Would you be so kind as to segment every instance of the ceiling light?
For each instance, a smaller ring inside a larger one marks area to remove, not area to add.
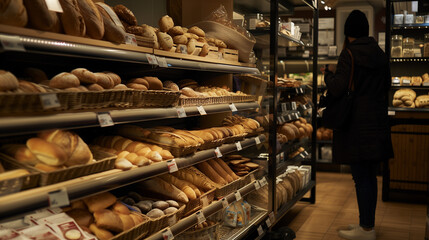
[[[327,12],[328,10],[328,6],[325,6],[324,8]]]
[[[328,10],[331,10],[331,7],[328,7]]]
[[[321,4],[325,4],[325,1],[321,0]]]

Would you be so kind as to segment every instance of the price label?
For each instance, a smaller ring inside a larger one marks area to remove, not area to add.
[[[229,205],[228,200],[226,198],[222,198],[221,202],[223,207],[223,208],[227,208]]]
[[[281,106],[282,111],[285,112],[287,111],[287,107],[286,103],[282,103]]]
[[[304,90],[301,86],[300,91],[301,92],[299,93],[304,94]]]
[[[259,144],[261,144],[261,142],[259,138],[260,137],[256,137],[255,139],[255,143],[258,145]]]
[[[235,105],[234,103],[231,103],[229,106],[232,112],[237,112],[238,110]]]
[[[295,88],[296,93],[298,94],[299,93],[299,89],[297,88]]]
[[[203,213],[203,212],[200,211],[196,213],[196,217],[197,217],[198,224],[200,224],[206,221],[206,219]]]
[[[264,235],[263,234],[264,232],[262,226],[261,225],[257,228],[258,236]]]
[[[220,147],[217,147],[214,152],[215,152],[215,154],[217,158],[221,158],[223,156],[219,148]]]
[[[146,54],[146,58],[148,59],[149,64],[154,65],[158,65],[158,63],[157,59],[154,55],[150,54]]]
[[[265,177],[263,177],[260,181],[260,186],[262,187],[266,185],[267,183],[267,181]]]
[[[284,158],[285,156],[284,152],[281,152],[280,154],[281,158]]]
[[[125,36],[125,44],[136,46],[137,46],[137,42],[136,38],[134,34],[127,33]]]
[[[106,127],[113,126],[114,124],[114,123],[109,112],[105,112],[107,113],[98,113],[97,115],[99,123],[101,127]]]
[[[174,237],[172,233],[170,228],[168,228],[162,232],[162,236],[164,240],[170,240],[174,239]]]
[[[296,110],[297,108],[296,102],[291,102],[292,110]]]
[[[289,121],[293,120],[292,119],[292,117],[289,113],[287,116]]]
[[[307,108],[307,104],[303,104],[305,105],[302,105],[302,108],[305,110],[307,110],[308,106]]]
[[[156,57],[157,61],[159,66],[162,67],[167,68],[168,66],[167,61],[165,57]]]
[[[270,218],[267,218],[266,221],[265,221],[268,228],[271,226],[271,222]]]
[[[26,51],[21,41],[19,36],[11,36],[3,35],[2,37],[1,35],[1,40],[0,40],[4,50],[16,51],[20,51],[24,52]]]
[[[256,190],[257,190],[261,187],[259,181],[255,181],[254,185]]]
[[[299,117],[298,113],[295,113],[295,114],[296,119],[300,118]]]
[[[47,7],[50,11],[59,12],[59,13],[63,13],[63,10],[59,1],[60,0],[45,0]]]
[[[269,218],[273,223],[275,221],[275,217],[274,212],[272,212],[269,214]]]
[[[183,118],[187,117],[185,109],[182,107],[178,107],[180,108],[176,108],[177,114],[178,114],[178,118]]]
[[[197,109],[199,111],[200,115],[207,115],[207,114],[203,106],[198,106]]]
[[[286,118],[285,120],[284,116],[281,117],[282,123],[286,122]]]
[[[305,156],[308,156],[310,154],[306,151],[303,152]]]
[[[242,149],[241,143],[239,142],[234,143],[236,144],[237,150],[237,151],[241,151]]]
[[[277,117],[277,120],[278,124],[282,124],[282,120],[281,117]]]
[[[49,204],[51,208],[59,207],[68,206],[70,203],[66,188],[61,188],[61,189],[54,191],[48,193]]]
[[[410,85],[411,84],[411,80],[407,79],[404,79],[402,83],[402,85]]]
[[[396,112],[394,111],[388,111],[388,116],[395,116]]]
[[[182,54],[187,54],[188,53],[187,50],[187,46],[185,45],[179,45],[179,49]]]
[[[301,153],[298,155],[302,158],[306,158],[305,157],[303,153]]]
[[[178,171],[178,167],[176,162],[175,159],[174,159],[167,161],[167,166],[169,170],[169,173],[172,173]]]
[[[207,196],[205,196],[201,198],[201,203],[203,207],[205,207],[209,205],[209,201]]]
[[[236,201],[237,201],[241,200],[242,196],[241,198],[241,194],[238,190],[236,193],[235,191],[235,195]]]
[[[55,93],[50,93],[46,94],[43,94],[39,95],[40,99],[43,109],[50,109],[54,108],[61,107],[61,105],[57,97],[57,94]]]

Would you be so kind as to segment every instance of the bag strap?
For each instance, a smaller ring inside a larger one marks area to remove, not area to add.
[[[348,90],[353,92],[354,90],[354,83],[353,79],[354,71],[354,59],[351,51],[347,48],[346,49],[348,52],[351,58],[351,71],[349,81]]]

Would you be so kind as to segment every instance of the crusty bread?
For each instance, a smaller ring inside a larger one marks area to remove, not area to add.
[[[65,163],[65,165],[69,167],[71,166],[85,164],[89,163],[93,158],[93,156],[87,144],[78,136],[77,135],[78,139],[76,147],[72,153],[69,158]]]
[[[121,219],[117,214],[110,210],[106,209],[102,209],[94,212],[94,215],[95,223],[97,227],[112,231],[118,233],[123,231],[123,224]]]
[[[103,91],[104,89],[103,87],[98,84],[94,83],[95,84],[92,84],[87,87],[89,91]]]
[[[103,3],[97,2],[99,3],[96,3],[98,9],[103,19],[103,22],[105,31],[104,36],[103,38],[111,42],[116,43],[122,43],[125,41],[125,37],[126,33],[124,29],[116,25],[114,21],[112,19],[110,15],[111,14],[115,14],[113,11],[109,14],[102,5]]]
[[[190,200],[195,200],[197,197],[195,191],[188,185],[186,181],[179,179],[170,174],[164,174],[159,177],[167,182],[172,184],[184,192]]]
[[[113,211],[117,213],[129,215],[130,214],[130,210],[123,204],[121,202],[117,202],[111,207]]]
[[[198,164],[197,163],[197,168],[203,173],[207,176],[213,181],[221,185],[225,185],[228,183],[220,174],[215,171],[211,165],[206,162],[202,162]]]
[[[97,83],[105,89],[110,89],[114,87],[114,83],[113,79],[110,78],[107,74],[103,73],[99,72],[101,73],[95,73],[95,75],[97,79]]]
[[[160,46],[163,50],[170,51],[172,49],[173,45],[173,40],[171,36],[166,33],[160,31],[160,32],[157,33],[158,43],[159,41]]]
[[[163,85],[161,80],[160,80],[156,77],[144,77],[144,78],[149,84],[149,88],[147,89],[154,90],[161,90],[163,89]]]
[[[208,191],[214,189],[212,188],[220,187],[221,185],[212,181],[212,180],[196,168],[191,166],[191,167],[186,168],[182,169],[177,172],[173,173],[174,176],[180,179],[190,182],[204,191]]]
[[[80,12],[77,0],[61,0],[59,1],[64,12],[59,14],[62,24],[65,33],[70,35],[77,36],[85,36],[86,32],[86,28],[84,20],[82,15]]]
[[[30,151],[35,155],[38,160],[48,165],[55,166],[59,166],[63,164],[67,161],[68,157],[66,152],[61,148],[57,145],[40,138],[31,138],[27,140],[26,144]]]
[[[170,16],[166,15],[162,17],[161,17],[158,23],[160,31],[165,33],[169,31],[170,29],[174,27],[174,23],[172,18]]]
[[[110,231],[97,227],[97,225],[95,224],[91,224],[89,228],[93,234],[95,234],[96,237],[101,240],[108,240],[114,237],[114,236]]]
[[[73,74],[79,79],[80,83],[88,84],[97,83],[97,79],[96,75],[92,72],[84,68],[77,68],[71,71],[72,75]]]
[[[67,88],[78,87],[80,84],[79,78],[70,73],[65,72],[61,72],[63,73],[58,74],[51,79],[49,83],[49,86],[53,88],[65,89]]]
[[[65,169],[65,166],[61,165],[62,166],[52,166],[42,163],[38,162],[40,163],[35,164],[34,167],[39,170],[43,172],[51,172],[59,170]]]
[[[15,26],[19,27],[23,27],[27,24],[28,18],[26,9],[23,3],[23,0],[11,0],[7,1],[3,1],[2,5],[0,8],[0,24],[12,25]]]
[[[189,203],[189,199],[185,193],[173,185],[169,183],[158,177],[156,177],[151,179],[144,181],[140,183],[140,188],[143,190],[149,191],[163,195],[171,199],[185,203]]]
[[[18,88],[19,87],[19,83],[17,78],[10,72],[8,71],[0,70],[0,91],[5,91],[14,90]]]
[[[84,19],[86,27],[86,34],[90,37],[94,39],[102,39],[104,35],[105,30],[104,27],[103,18],[92,0],[77,0],[79,8]]]
[[[61,28],[61,24],[56,12],[50,11],[47,6],[45,0],[24,0],[24,4],[26,8],[28,16],[28,25],[32,28],[45,31],[60,32]]]
[[[123,226],[123,231],[126,231],[134,227],[135,225],[135,223],[132,217],[128,214],[124,214],[118,213],[118,215],[120,218],[122,222]]]
[[[218,158],[214,160],[235,180],[239,179],[239,178],[231,169],[222,159]]]
[[[217,160],[211,159],[207,161],[210,166],[224,179],[229,183],[233,181],[234,181],[233,177],[228,174],[223,168],[223,167],[219,165],[220,164],[216,161]]]
[[[94,212],[103,209],[107,208],[115,203],[116,203],[117,199],[114,195],[108,192],[104,192],[93,196],[88,197],[84,199],[83,200],[87,206],[90,212]]]

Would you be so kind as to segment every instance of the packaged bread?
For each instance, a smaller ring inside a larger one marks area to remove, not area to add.
[[[185,203],[189,202],[189,199],[185,193],[173,185],[169,183],[158,177],[156,177],[151,179],[144,181],[139,184],[140,189],[144,191],[150,191],[167,197],[171,199]]]
[[[45,31],[57,32],[61,32],[61,24],[56,12],[50,11],[47,6],[45,0],[24,0],[24,4],[28,15],[28,25],[32,28]]]
[[[19,27],[23,27],[27,24],[28,18],[26,9],[23,3],[23,0],[15,0],[11,1],[5,1],[2,6],[0,10],[0,24],[12,25],[15,26]]]

